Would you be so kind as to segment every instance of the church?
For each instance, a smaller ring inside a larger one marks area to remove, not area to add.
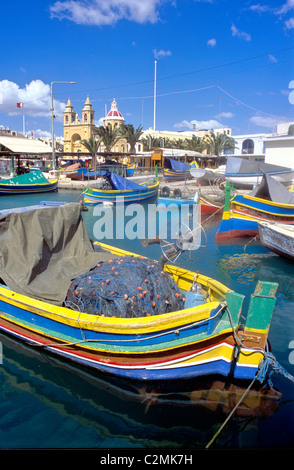
[[[74,109],[70,99],[69,98],[64,111],[64,121],[63,125],[64,131],[64,152],[75,153],[88,152],[82,143],[83,140],[87,140],[96,135],[94,131],[95,125],[94,121],[95,111],[94,111],[88,95],[83,108],[82,111],[81,121]],[[112,102],[110,110],[103,119],[104,128],[108,126],[114,129],[119,127],[126,122],[124,118],[118,109],[115,98]],[[115,145],[112,150],[114,152],[119,152],[123,153],[128,151],[127,143],[125,139],[120,139]],[[104,146],[102,143],[100,150],[104,152]]]

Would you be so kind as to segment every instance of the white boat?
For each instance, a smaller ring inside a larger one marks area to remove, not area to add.
[[[266,163],[262,162],[253,161],[237,157],[228,157],[224,177],[232,183],[235,184],[252,187],[261,183],[263,174],[268,174],[278,181],[285,184],[289,183],[290,184],[294,177],[294,169]]]
[[[190,173],[193,178],[197,179],[201,179],[207,181],[213,181],[220,178],[224,178],[225,166],[223,165],[218,168],[214,169],[206,168],[202,169],[193,167],[190,168]]]
[[[279,255],[290,259],[294,261],[294,226],[285,224],[270,222],[262,222],[258,222],[259,233],[261,244],[271,251]]]

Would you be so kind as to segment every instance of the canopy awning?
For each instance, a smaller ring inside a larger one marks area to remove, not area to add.
[[[44,154],[52,152],[52,147],[45,143],[41,141],[35,139],[31,139],[23,137],[0,136],[0,145],[6,148],[13,153],[18,154]],[[57,149],[55,152],[58,153]]]

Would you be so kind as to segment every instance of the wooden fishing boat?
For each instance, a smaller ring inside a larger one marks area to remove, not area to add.
[[[259,221],[258,224],[260,240],[263,246],[267,248],[271,251],[281,256],[294,260],[294,225],[289,225],[271,222],[263,222]]]
[[[78,170],[81,169],[81,163],[79,162],[77,162],[70,165],[68,165],[60,169],[60,175],[71,179],[78,179],[80,178],[80,174]]]
[[[40,170],[36,171],[30,172],[22,175],[0,181],[0,195],[14,195],[23,194],[38,193],[49,192],[58,190],[58,179],[49,179],[47,180]]]
[[[249,194],[237,194],[231,201],[231,187],[229,182],[226,183],[226,189],[225,204],[221,223],[216,235],[216,240],[226,239],[238,237],[256,236],[258,233],[258,222],[260,221],[281,223],[289,225],[294,224],[294,195],[290,192],[280,183],[268,175],[264,175],[262,182],[258,187]]]
[[[134,175],[134,173],[136,165],[135,163],[131,164],[128,164],[125,168],[126,177],[130,177]]]
[[[161,261],[156,262],[111,246],[96,242],[93,246],[87,234],[83,223],[80,204],[70,203],[39,209],[18,210],[0,215],[0,242],[10,236],[11,244],[0,243],[1,257],[0,316],[0,329],[5,333],[45,353],[96,372],[142,381],[182,380],[199,376],[211,376],[220,375],[234,379],[265,380],[259,369],[266,356],[267,341],[275,300],[277,284],[259,281],[250,302],[245,324],[241,326],[241,313],[244,296],[231,290],[216,280]],[[128,281],[124,291],[114,292],[116,280],[118,287],[124,280],[121,269],[125,268],[124,273],[131,275],[134,265],[144,266],[143,278],[134,278],[135,292],[131,292],[132,287]],[[123,313],[123,300],[128,307],[138,305],[132,311],[134,315],[112,314],[110,310],[116,308]],[[112,294],[112,301],[106,304],[110,309],[101,310],[98,291],[106,302]],[[87,302],[79,302],[81,292],[85,292],[88,285],[90,295]],[[164,299],[166,285],[175,291],[173,298]],[[161,314],[159,308],[168,309],[173,302],[180,306],[176,309]],[[109,277],[102,276],[103,286],[99,274],[103,268]],[[146,277],[154,273],[156,277],[148,283]],[[163,290],[158,300],[157,294],[161,282]],[[27,239],[31,240],[30,246],[25,243]],[[22,233],[18,230],[20,222],[22,227]]]
[[[190,173],[190,169],[193,168],[198,168],[198,165],[196,161],[192,161],[191,163],[187,163],[172,159],[173,158],[168,158],[165,160],[163,176],[165,180],[173,181],[189,179],[193,177]]]
[[[267,174],[281,183],[290,183],[294,177],[294,169],[262,162],[258,162],[236,157],[227,157],[227,160],[225,172],[225,179],[230,181],[231,183],[244,186],[252,187],[261,183],[264,174]]]
[[[116,174],[115,172],[109,172],[105,177],[105,179],[108,184],[107,189],[101,189],[89,188],[84,190],[84,203],[87,205],[94,205],[102,203],[110,203],[115,204],[118,202],[123,202],[124,204],[140,202],[149,202],[157,200],[158,196],[159,180],[151,184],[139,184],[135,182]]]

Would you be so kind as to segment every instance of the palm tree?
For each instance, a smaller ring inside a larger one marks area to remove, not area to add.
[[[216,135],[212,131],[209,136],[205,136],[204,139],[204,147],[209,153],[209,154],[218,156],[218,157],[226,150],[234,149],[236,146],[236,142],[233,138],[228,136],[229,135],[223,134]]]
[[[192,139],[186,139],[186,145],[188,150],[190,150],[201,153],[204,149],[204,143],[202,138],[194,135],[193,134]]]
[[[145,149],[148,150],[152,150],[157,148],[161,148],[162,144],[162,139],[160,138],[149,136],[147,138],[143,138],[142,141]]]
[[[92,167],[95,167],[96,161],[96,155],[99,149],[99,147],[102,141],[102,139],[96,139],[92,137],[90,137],[90,138],[86,140],[87,139],[82,140],[81,143],[89,152],[92,156]]]
[[[107,152],[110,152],[112,148],[122,137],[119,128],[112,129],[110,126],[104,127],[105,126],[101,126],[99,127],[94,129],[94,131],[101,139],[101,143],[102,141],[104,145]]]
[[[143,132],[143,128],[144,127],[140,126],[136,129],[133,128],[135,127],[131,124],[123,124],[120,128],[121,137],[125,138],[127,142],[130,146],[130,153],[133,154],[136,152],[135,147],[136,144],[139,140]]]

